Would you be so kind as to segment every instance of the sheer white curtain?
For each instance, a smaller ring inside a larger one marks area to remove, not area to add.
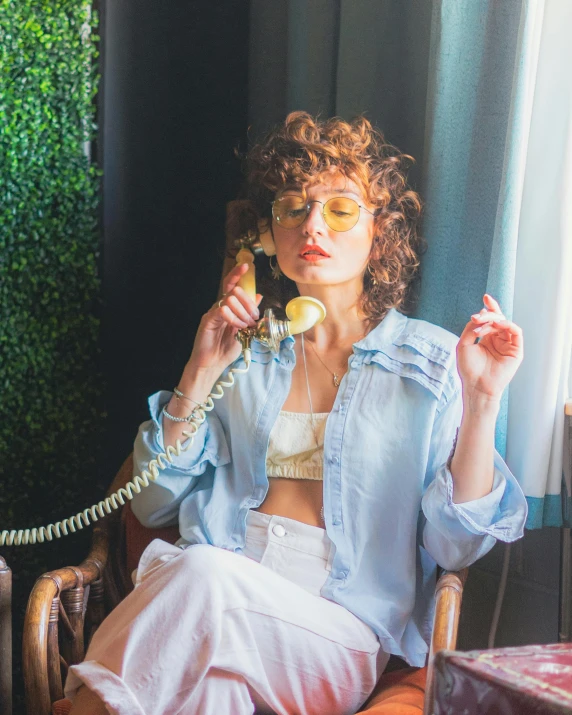
[[[463,3],[446,1],[434,0],[426,120],[427,136],[424,166],[425,197],[427,202],[425,229],[430,248],[424,262],[424,281],[418,315],[459,333],[486,291],[498,299],[506,315],[524,328],[525,358],[505,397],[497,425],[497,447],[524,489],[529,502],[528,528],[562,525],[562,492],[564,404],[572,389],[569,383],[572,333],[572,85],[572,3],[568,0],[509,0],[505,3]]]
[[[509,397],[506,458],[529,498],[529,529],[545,525],[562,525],[562,500],[567,498],[561,491],[563,469],[564,405],[566,398],[572,395],[571,375],[572,317],[572,82],[569,74],[572,63],[572,4],[567,0],[546,0],[534,3],[535,24],[533,28],[535,57],[529,68],[528,86],[531,99],[527,107],[529,127],[528,140],[520,149],[525,160],[516,254],[513,319],[522,326],[525,336],[525,360],[510,387]]]

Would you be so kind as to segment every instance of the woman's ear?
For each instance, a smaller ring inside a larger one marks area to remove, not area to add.
[[[258,238],[265,254],[271,256],[276,254],[276,249],[272,232],[271,222],[266,219],[261,219],[258,223],[258,231],[259,235]]]

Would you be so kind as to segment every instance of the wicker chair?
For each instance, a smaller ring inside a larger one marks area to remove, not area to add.
[[[23,661],[27,711],[29,715],[65,715],[72,705],[63,698],[62,683],[69,666],[82,660],[92,634],[108,613],[132,588],[130,575],[146,545],[154,538],[161,538],[172,543],[179,537],[178,528],[147,529],[138,522],[128,504],[95,525],[91,549],[86,559],[78,566],[70,566],[46,573],[37,580],[30,597],[25,619],[23,641]],[[430,713],[433,656],[439,649],[455,649],[459,613],[465,574],[445,572],[438,581],[436,593],[436,611],[431,650],[427,669],[406,668],[384,673],[362,712],[368,715],[421,715],[425,703],[425,714]],[[109,490],[113,492],[132,478],[132,459],[131,455],[122,466]]]
[[[66,715],[70,706],[63,698],[62,680],[69,666],[82,660],[92,634],[108,612],[123,599],[132,588],[130,574],[136,567],[141,553],[152,539],[161,538],[172,543],[180,537],[177,527],[150,530],[141,526],[127,505],[95,525],[91,549],[85,561],[76,567],[68,567],[47,573],[38,579],[30,596],[24,625],[23,664],[28,715]],[[430,712],[433,654],[442,649],[455,647],[465,573],[446,573],[439,578],[436,593],[436,611],[431,650],[426,669],[402,668],[389,672],[396,664],[393,658],[362,712],[371,715],[419,715],[425,706],[425,715]],[[220,298],[224,277],[235,263],[232,257],[236,252],[235,239],[246,231],[249,221],[248,202],[232,201],[227,204],[226,250],[219,287]],[[132,478],[132,458],[128,457],[108,491],[112,494]]]

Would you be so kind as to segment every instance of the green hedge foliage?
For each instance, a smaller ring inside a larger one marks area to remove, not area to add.
[[[99,307],[98,246],[99,171],[88,160],[89,143],[95,136],[95,95],[97,87],[97,18],[89,3],[78,0],[0,0],[0,519],[0,529],[38,526],[79,511],[98,491],[96,467],[103,417],[100,406],[102,388],[98,368]],[[47,567],[53,568],[80,548],[77,540],[75,545],[41,545],[0,549],[14,571],[16,632],[15,655],[19,655],[18,620],[34,580]]]

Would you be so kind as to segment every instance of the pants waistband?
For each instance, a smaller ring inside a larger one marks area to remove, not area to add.
[[[321,558],[329,563],[333,545],[325,529],[284,517],[266,514],[251,510],[247,514],[247,539],[254,539],[260,541],[274,541],[285,547],[295,549]]]

